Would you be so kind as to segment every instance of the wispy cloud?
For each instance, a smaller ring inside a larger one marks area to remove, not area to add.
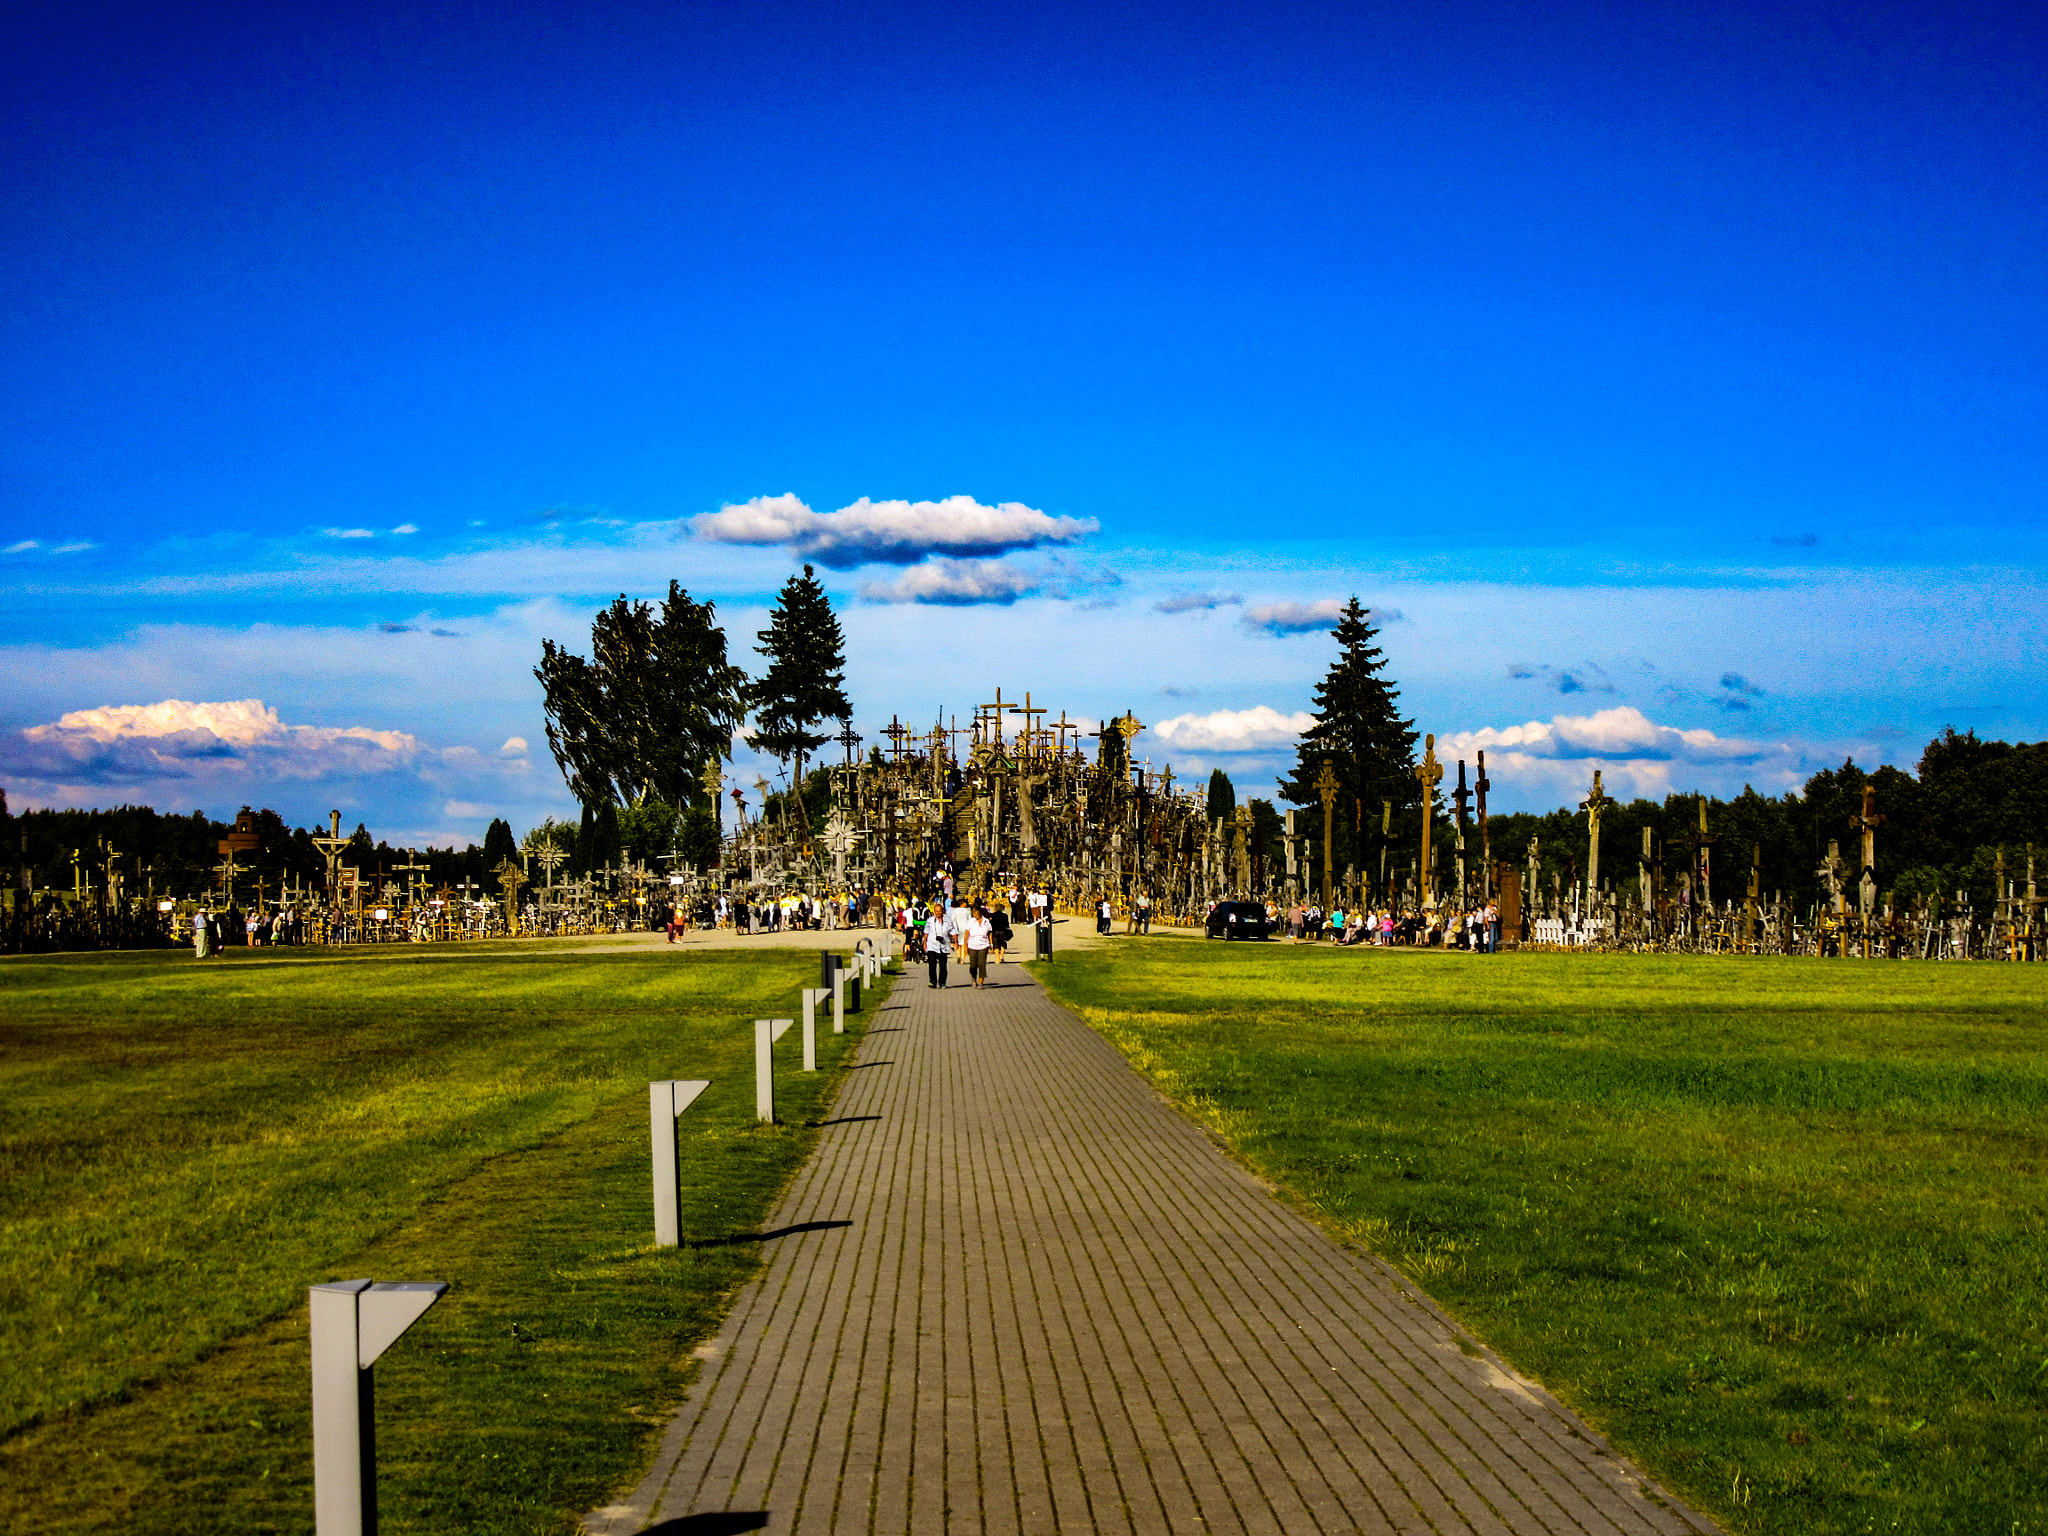
[[[1056,517],[1016,502],[986,506],[963,494],[934,501],[873,501],[865,497],[832,513],[817,513],[793,494],[759,497],[690,519],[687,526],[695,539],[716,543],[787,547],[798,556],[840,571],[871,563],[910,565],[933,555],[959,558],[992,556],[1072,543],[1099,528],[1097,520]]]
[[[1561,695],[1581,694],[1615,694],[1618,690],[1603,668],[1589,662],[1569,668],[1513,662],[1507,669],[1509,677],[1516,680],[1538,680]]]
[[[1198,611],[1209,611],[1225,606],[1242,605],[1242,595],[1232,592],[1219,592],[1203,591],[1173,594],[1154,603],[1155,610],[1161,614],[1174,615]]]
[[[40,541],[32,539],[24,539],[6,547],[4,554],[17,554],[31,552],[41,547]]]
[[[365,528],[350,528],[328,527],[321,530],[323,536],[328,538],[350,540],[375,538],[375,531]]]

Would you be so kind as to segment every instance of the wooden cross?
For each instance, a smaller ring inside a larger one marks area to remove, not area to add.
[[[853,730],[850,720],[844,723],[842,731],[833,739],[842,745],[845,751],[847,767],[853,764],[855,751],[864,739]]]
[[[1887,818],[1875,810],[1876,792],[1874,786],[1866,783],[1862,791],[1860,812],[1849,819],[1849,825],[1861,835],[1861,909],[1868,913],[1874,905],[1875,887],[1874,855],[1876,830]]]
[[[1487,793],[1491,786],[1486,771],[1483,749],[1477,752],[1475,782],[1477,822],[1480,834],[1482,867],[1484,871],[1482,896],[1488,900],[1492,900],[1494,875],[1490,854],[1490,840],[1488,828]]]
[[[1043,707],[1033,707],[1031,703],[1031,693],[1027,690],[1025,702],[1020,706],[1011,705],[1011,712],[1017,713],[1025,717],[1025,723],[1019,735],[1026,744],[1024,750],[1032,752],[1036,751],[1038,740],[1038,733],[1035,718],[1049,712]]]
[[[903,739],[913,733],[893,714],[890,725],[881,732],[891,740],[891,762],[900,761]]]
[[[1326,911],[1330,909],[1332,900],[1333,822],[1337,794],[1341,786],[1330,759],[1324,759],[1314,787],[1324,810],[1324,847],[1322,865],[1322,906]]]
[[[997,745],[1001,745],[1002,741],[1001,717],[1006,709],[1002,699],[1001,688],[995,690],[996,698],[994,703],[977,706],[978,723],[984,711],[992,733],[990,740]]]
[[[1595,768],[1592,788],[1588,797],[1580,803],[1580,808],[1587,811],[1589,828],[1588,896],[1597,893],[1600,857],[1600,822],[1602,811],[1617,802],[1603,792],[1601,769]]]
[[[1443,768],[1434,755],[1434,735],[1425,736],[1425,753],[1421,762],[1414,771],[1420,785],[1422,821],[1418,875],[1424,910],[1433,910],[1435,905],[1432,875],[1431,843],[1435,786],[1443,779]]]

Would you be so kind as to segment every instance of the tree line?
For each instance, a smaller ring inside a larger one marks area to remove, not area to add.
[[[1866,770],[1852,760],[1812,775],[1800,789],[1773,797],[1748,787],[1731,799],[1684,794],[1612,804],[1602,814],[1602,884],[1626,886],[1637,882],[1644,829],[1650,831],[1653,865],[1670,881],[1692,865],[1704,803],[1716,900],[1743,894],[1755,860],[1766,900],[1777,892],[1808,908],[1827,892],[1823,868],[1831,841],[1840,843],[1843,878],[1852,891],[1860,874],[1860,834],[1851,827],[1867,785],[1875,790],[1877,884],[1902,904],[1941,893],[1951,901],[1965,895],[1980,912],[1993,901],[2001,849],[2009,879],[2023,882],[2029,845],[2035,846],[2041,883],[2048,890],[2048,744],[1990,741],[1950,728],[1927,744],[1913,774],[1889,765]],[[1278,783],[1282,800],[1309,811],[1296,824],[1309,835],[1309,864],[1320,880],[1322,820],[1318,781],[1327,760],[1336,781],[1332,865],[1337,874],[1352,865],[1377,879],[1383,847],[1390,873],[1414,869],[1424,814],[1413,721],[1402,714],[1369,611],[1352,598],[1333,629],[1339,652],[1316,691],[1312,725],[1298,741],[1295,768]],[[1589,831],[1586,811],[1565,806],[1549,813],[1490,815],[1489,840],[1494,861],[1526,869],[1528,842],[1537,839],[1541,884],[1584,877]],[[1454,871],[1455,820],[1440,785],[1430,797],[1434,861],[1443,879]],[[1252,801],[1260,852],[1281,857],[1279,817]],[[1210,786],[1211,815],[1234,808],[1235,795],[1219,770]],[[1467,866],[1477,873],[1481,854],[1476,817],[1467,817]]]

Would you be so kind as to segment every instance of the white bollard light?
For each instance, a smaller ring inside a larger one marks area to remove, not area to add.
[[[650,1114],[655,1240],[657,1246],[679,1247],[679,1174],[676,1129],[676,1120],[710,1084],[704,1080],[674,1080],[650,1082]]]
[[[802,995],[803,1003],[802,1020],[803,1072],[816,1072],[816,1018],[818,1005],[828,995],[824,989],[804,989]]]
[[[374,1536],[377,1529],[375,1470],[373,1365],[449,1287],[441,1282],[391,1283],[351,1280],[310,1287],[313,1442],[317,1536]]]
[[[774,1105],[772,1045],[794,1024],[792,1019],[756,1019],[757,1117],[760,1121],[772,1123],[775,1117]]]

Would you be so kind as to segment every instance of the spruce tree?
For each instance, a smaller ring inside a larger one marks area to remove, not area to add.
[[[1398,688],[1384,675],[1385,659],[1368,612],[1354,595],[1341,613],[1333,632],[1340,652],[1315,692],[1314,723],[1299,739],[1295,769],[1278,783],[1282,799],[1296,806],[1319,806],[1316,783],[1327,758],[1339,785],[1335,804],[1333,861],[1340,875],[1343,863],[1365,864],[1367,850],[1375,845],[1381,800],[1394,802],[1396,836],[1419,830],[1419,785],[1412,772],[1418,733],[1398,709]],[[1315,858],[1321,860],[1320,815],[1309,818]]]
[[[844,690],[844,639],[824,588],[809,564],[784,584],[766,630],[759,632],[757,651],[770,660],[765,675],[746,689],[746,700],[755,718],[754,745],[791,766],[791,787],[801,786],[805,758],[830,738],[816,728],[829,719],[843,724],[850,720],[851,709]]]
[[[517,850],[509,823],[502,819],[493,819],[489,824],[483,846],[483,866],[489,878],[495,883],[497,869],[506,860],[516,861]]]
[[[1206,814],[1212,822],[1219,818],[1229,820],[1236,810],[1237,800],[1233,783],[1224,771],[1219,768],[1213,770],[1208,784]]]

